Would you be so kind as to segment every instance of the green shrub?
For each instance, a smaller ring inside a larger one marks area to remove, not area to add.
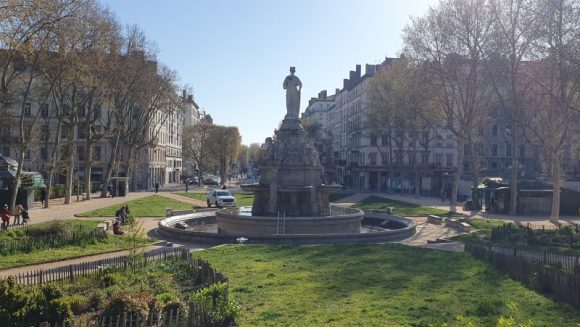
[[[72,306],[68,299],[64,298],[58,298],[48,301],[48,304],[44,313],[45,315],[44,319],[48,321],[57,321],[61,322],[70,319],[73,315]]]
[[[116,285],[121,285],[126,284],[126,279],[123,273],[121,272],[110,272],[112,273],[108,273],[103,276],[102,281],[103,286],[108,287]]]
[[[178,295],[172,292],[168,291],[167,292],[161,293],[156,296],[157,300],[161,303],[162,306],[166,306],[168,304],[178,300]]]
[[[148,304],[151,300],[152,296],[146,293],[130,294],[126,292],[122,295],[113,297],[105,306],[102,312],[103,317],[117,316],[125,313],[128,315],[132,315],[141,319],[142,320],[146,319],[149,312],[149,308]]]
[[[200,290],[192,294],[191,299],[198,305],[203,325],[210,326],[227,326],[233,323],[240,313],[241,309],[238,305],[232,302],[227,299],[227,283],[216,283]]]

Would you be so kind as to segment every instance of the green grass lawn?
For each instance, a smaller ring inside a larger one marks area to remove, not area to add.
[[[445,216],[450,212],[448,211],[414,204],[410,203],[393,200],[375,196],[370,196],[355,204],[354,207],[365,210],[374,209],[380,209],[385,210],[390,207],[394,207],[394,214],[401,216],[421,216],[434,215]]]
[[[518,324],[503,326],[518,326],[531,320],[534,326],[576,326],[580,321],[580,312],[567,305],[557,303],[496,272],[489,264],[474,259],[466,253],[454,253],[387,244],[381,245],[280,246],[252,245],[228,245],[197,253],[229,278],[231,298],[241,305],[243,314],[239,322],[239,326],[444,326],[497,326],[499,317],[513,317]]]
[[[129,209],[131,215],[137,217],[164,217],[166,214],[166,208],[170,208],[177,210],[191,209],[193,205],[156,195],[152,195],[147,197],[122,203],[107,207],[79,214],[76,216],[83,217],[114,217],[116,212],[121,206],[128,205]]]
[[[238,193],[232,193],[236,199],[237,207],[246,206],[252,206],[254,198],[254,194]],[[207,197],[206,198],[206,193],[194,192],[189,192],[185,193],[176,193],[179,195],[188,197],[199,200],[206,201]]]
[[[127,236],[121,235],[109,235],[107,242],[100,242],[83,246],[66,246],[61,248],[30,252],[31,253],[21,253],[5,256],[0,256],[0,269],[18,266],[42,263],[62,260],[70,258],[98,254],[108,252],[130,249],[134,245]],[[141,246],[152,243],[154,240],[147,238],[140,239],[137,245]]]
[[[187,197],[198,200],[202,201],[206,201],[207,197],[206,193],[196,192],[184,192],[180,193],[177,193],[178,195]]]
[[[3,268],[61,260],[69,258],[96,254],[114,251],[129,249],[135,246],[140,247],[153,242],[153,239],[148,238],[144,235],[133,239],[127,236],[119,236],[110,234],[104,242],[92,242],[82,245],[68,245],[57,248],[34,250],[28,253],[24,252],[0,256],[0,269]],[[0,241],[10,240],[17,241],[31,234],[39,234],[40,231],[44,231],[43,234],[53,232],[58,230],[62,230],[66,227],[72,227],[73,229],[84,228],[88,230],[96,228],[100,221],[78,220],[70,220],[66,221],[53,221],[31,225],[28,228],[15,230],[0,233]],[[129,227],[124,228],[126,231]]]

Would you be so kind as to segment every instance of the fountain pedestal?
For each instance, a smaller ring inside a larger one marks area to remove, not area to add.
[[[341,185],[321,185],[321,176],[322,168],[320,164],[318,154],[302,127],[296,119],[284,119],[280,130],[275,131],[276,139],[267,142],[261,151],[261,176],[259,184],[241,185],[242,189],[253,192],[255,196],[252,214],[256,216],[274,216],[283,215],[290,217],[324,216],[329,214],[329,193],[341,189]]]

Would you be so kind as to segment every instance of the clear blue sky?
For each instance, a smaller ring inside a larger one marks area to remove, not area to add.
[[[118,17],[123,24],[138,24],[157,45],[160,61],[177,71],[183,84],[193,86],[195,101],[212,116],[215,124],[238,126],[244,143],[261,142],[272,134],[285,114],[285,95],[282,84],[290,66],[296,66],[296,74],[303,83],[301,106],[302,113],[310,98],[325,88],[331,94],[342,85],[342,81],[357,64],[368,63],[379,63],[387,56],[396,56],[401,48],[401,33],[410,16],[421,16],[435,0],[303,0],[289,1],[267,0],[187,0],[159,1],[128,0],[102,0]]]

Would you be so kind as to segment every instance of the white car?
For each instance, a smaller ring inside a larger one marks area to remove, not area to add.
[[[207,206],[210,207],[214,205],[217,207],[236,207],[236,202],[235,198],[229,191],[225,190],[209,190],[207,194]]]

